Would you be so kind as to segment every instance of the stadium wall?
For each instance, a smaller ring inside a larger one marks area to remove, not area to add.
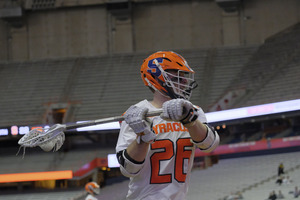
[[[91,6],[84,6],[62,7],[54,9],[37,9],[25,10],[22,18],[23,26],[17,28],[4,19],[0,20],[0,48],[5,50],[0,52],[0,61],[33,60],[49,58],[55,58],[104,55],[115,53],[126,53],[152,51],[164,49],[188,49],[208,47],[244,45],[262,44],[266,38],[300,21],[300,2],[296,0],[283,1],[279,0],[254,0],[242,1],[237,11],[228,13],[224,11],[214,0],[198,1],[184,1],[133,1],[124,13],[103,3]]]

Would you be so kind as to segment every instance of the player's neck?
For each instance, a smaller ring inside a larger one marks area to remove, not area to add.
[[[165,96],[164,96],[158,92],[154,92],[153,99],[151,102],[152,105],[157,108],[161,108],[164,102],[170,100],[170,98]]]

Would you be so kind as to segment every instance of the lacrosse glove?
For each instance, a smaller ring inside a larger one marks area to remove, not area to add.
[[[198,109],[194,107],[192,103],[186,100],[182,99],[173,99],[168,101],[164,102],[163,107],[163,112],[160,116],[164,119],[170,121],[178,121],[182,123],[183,125],[188,126],[192,126],[198,118],[199,114]]]
[[[146,117],[145,117],[148,111],[148,108],[143,108],[135,106],[131,106],[126,112],[124,115],[124,118],[126,122],[132,129],[137,135],[137,143],[140,144],[140,140],[141,140],[146,143],[153,143],[156,137],[156,135],[150,128],[149,124],[146,120]]]

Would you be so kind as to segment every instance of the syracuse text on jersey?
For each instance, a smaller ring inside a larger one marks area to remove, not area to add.
[[[162,123],[155,125],[152,127],[153,131],[157,134],[162,133],[172,132],[176,132],[178,131],[185,132],[189,130],[185,127],[179,122],[168,122],[166,123]]]

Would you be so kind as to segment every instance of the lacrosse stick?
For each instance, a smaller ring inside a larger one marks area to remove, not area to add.
[[[68,130],[71,130],[76,128],[85,127],[89,126],[102,124],[112,122],[121,121],[125,120],[123,116],[114,116],[116,117],[112,117],[94,120],[79,123],[67,125],[65,124],[56,124],[52,126],[49,128],[41,129],[43,128],[37,128],[30,131],[21,138],[18,142],[20,146],[20,148],[24,147],[24,151],[23,156],[25,153],[25,148],[28,147],[32,148],[35,147],[39,146],[45,151],[49,151],[53,149],[53,151],[56,151],[60,149],[65,139],[65,135],[64,132]],[[151,117],[160,115],[162,113],[162,109],[161,109],[147,113],[146,117]],[[17,155],[20,152],[18,151]]]

